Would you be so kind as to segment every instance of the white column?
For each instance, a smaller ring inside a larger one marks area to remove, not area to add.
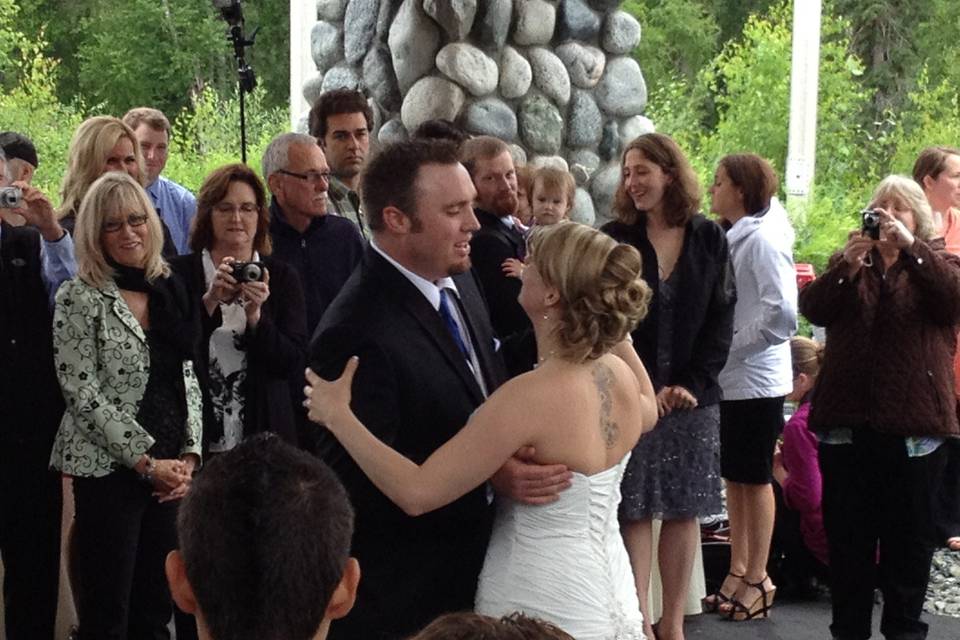
[[[303,96],[303,83],[317,70],[311,55],[311,31],[317,20],[316,5],[315,0],[290,0],[290,114],[291,128],[295,129],[302,114],[309,106]]]
[[[813,184],[815,164],[821,9],[821,0],[794,0],[789,136],[788,152],[786,166],[786,191],[788,203],[799,204],[801,211],[808,198]]]

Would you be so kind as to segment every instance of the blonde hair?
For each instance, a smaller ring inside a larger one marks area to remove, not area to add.
[[[84,196],[94,181],[102,175],[105,161],[116,144],[125,137],[131,141],[138,166],[138,181],[143,185],[144,177],[144,166],[140,146],[132,129],[121,120],[111,116],[95,116],[84,121],[77,129],[71,141],[68,154],[68,166],[62,182],[61,191],[62,202],[58,214],[61,219],[71,213],[78,213]]]
[[[795,377],[802,373],[811,378],[817,378],[823,361],[824,349],[822,344],[810,338],[799,336],[795,336],[790,339],[790,343],[793,372]]]
[[[532,206],[537,183],[541,184],[542,189],[549,192],[563,192],[567,199],[567,213],[571,210],[574,203],[576,189],[576,185],[573,177],[569,172],[555,167],[548,166],[543,167],[536,171],[531,180],[528,195],[531,205]]]
[[[880,182],[873,194],[871,201],[871,207],[887,198],[898,199],[913,212],[916,225],[914,235],[924,241],[928,241],[938,236],[939,232],[935,227],[931,208],[925,194],[920,186],[911,178],[901,175],[889,175]]]
[[[642,278],[642,266],[640,254],[634,247],[616,242],[610,237],[588,226],[572,222],[563,222],[556,225],[534,228],[528,242],[531,259],[546,284],[559,291],[561,313],[556,331],[562,355],[575,362],[581,362],[601,356],[626,337],[647,314],[651,291]]]
[[[103,288],[113,276],[113,270],[108,263],[101,242],[104,224],[109,218],[132,211],[147,214],[147,238],[144,244],[147,256],[143,266],[147,280],[151,281],[169,274],[169,267],[162,257],[163,233],[160,220],[143,187],[124,172],[108,172],[92,183],[81,203],[74,231],[74,239],[79,278],[93,287]]]

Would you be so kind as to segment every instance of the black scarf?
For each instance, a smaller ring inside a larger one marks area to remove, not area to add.
[[[107,262],[114,271],[113,279],[119,289],[140,292],[148,294],[148,309],[151,331],[166,347],[174,349],[183,360],[193,360],[195,345],[199,335],[197,319],[185,287],[174,274],[151,281],[146,277],[145,270],[119,264],[111,258],[107,257]]]

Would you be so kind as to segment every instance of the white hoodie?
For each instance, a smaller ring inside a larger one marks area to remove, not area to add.
[[[793,379],[789,339],[797,329],[797,295],[796,275],[792,255],[792,248],[795,236],[786,212],[777,199],[773,197],[768,212],[760,217],[746,216],[737,221],[727,232],[737,291],[734,321],[734,333],[727,362],[719,377],[724,400],[737,400],[783,396],[791,392]]]

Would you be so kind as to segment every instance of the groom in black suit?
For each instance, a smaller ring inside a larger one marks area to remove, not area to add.
[[[505,374],[483,298],[470,269],[470,239],[479,226],[472,207],[476,192],[454,146],[443,141],[413,140],[384,148],[369,164],[362,180],[363,202],[373,236],[362,262],[322,318],[310,346],[310,367],[327,380],[339,377],[349,356],[359,355],[360,361],[354,384],[352,406],[358,417],[375,435],[418,464],[458,432],[479,404],[503,382]],[[364,571],[354,612],[332,626],[330,639],[371,640],[406,637],[443,612],[472,608],[477,579],[484,558],[492,516],[487,487],[481,487],[443,508],[415,519],[406,515],[370,482],[330,434],[324,434],[320,453],[345,483],[357,513],[353,550]]]

